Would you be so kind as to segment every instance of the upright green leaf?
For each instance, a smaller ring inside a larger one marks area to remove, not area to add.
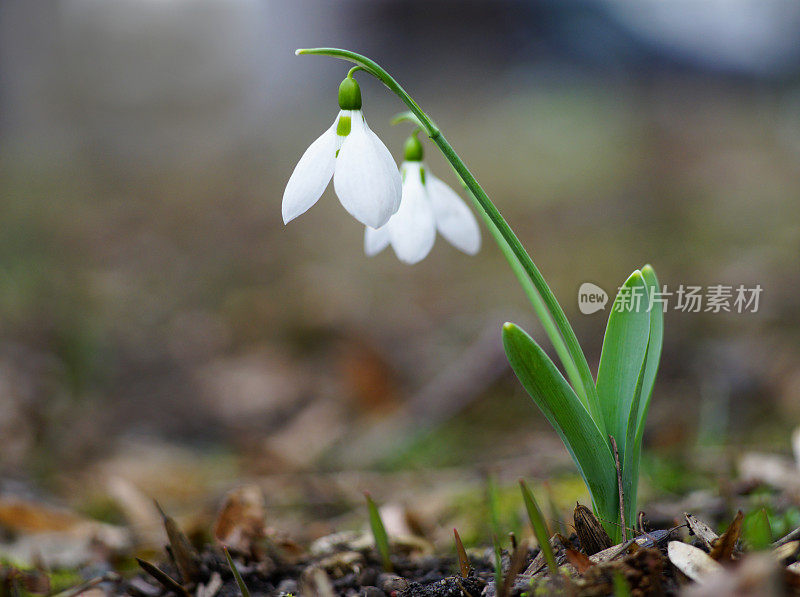
[[[534,534],[550,570],[551,577],[556,578],[558,574],[558,566],[550,542],[546,524],[544,518],[532,492],[528,487],[524,480],[520,479],[519,483],[522,491],[523,499]]]
[[[744,517],[742,525],[742,536],[752,549],[757,550],[764,550],[768,549],[772,541],[772,533],[768,515],[765,508],[762,507],[749,513]]]
[[[575,393],[547,355],[524,330],[511,323],[506,323],[503,328],[503,341],[507,357],[519,380],[566,445],[590,491],[595,508],[612,538],[620,536],[620,529],[612,524],[618,517],[618,494],[614,459],[608,442]]]
[[[390,556],[391,552],[388,536],[377,506],[369,493],[365,492],[365,496],[368,508],[369,517],[369,521],[376,547],[382,561],[385,572],[392,572],[393,568]]]
[[[648,311],[647,286],[640,271],[636,270],[625,282],[618,293],[611,310],[604,338],[596,385],[601,410],[604,418],[606,431],[615,437],[620,453],[620,458],[623,468],[625,461],[625,446],[630,412],[636,397],[636,391],[646,354],[650,332],[650,315]]]
[[[634,399],[629,416],[625,447],[625,461],[623,465],[623,489],[625,497],[625,511],[628,524],[632,524],[636,513],[641,447],[646,420],[661,353],[663,338],[663,309],[656,299],[660,290],[653,266],[647,265],[642,268],[642,275],[647,287],[650,311],[650,333],[645,357],[634,395]]]
[[[656,300],[659,296],[660,288],[656,274],[652,266],[647,264],[640,270],[648,288],[648,292],[652,306],[650,310],[650,334],[647,353],[646,364],[644,370],[641,397],[641,402],[639,408],[637,424],[637,436],[641,437],[643,432],[658,369],[662,350],[664,318],[662,305]]]

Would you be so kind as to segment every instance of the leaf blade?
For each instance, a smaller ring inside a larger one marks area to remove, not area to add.
[[[558,434],[571,454],[592,496],[594,505],[601,518],[609,522],[615,520],[618,506],[617,485],[613,455],[607,440],[580,400],[547,355],[526,332],[514,324],[506,323],[503,327],[503,342],[507,357],[519,380]],[[620,530],[612,525],[606,529],[612,537],[619,535]]]
[[[635,270],[621,287],[615,299],[609,316],[603,343],[596,384],[597,391],[606,431],[614,437],[620,450],[620,458],[623,468],[625,463],[625,446],[630,412],[636,397],[636,391],[646,355],[650,331],[650,315],[647,308],[647,288],[640,270]],[[640,299],[637,305],[634,298],[637,294],[645,300]]]

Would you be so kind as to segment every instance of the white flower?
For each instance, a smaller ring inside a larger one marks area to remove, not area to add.
[[[288,182],[283,196],[282,209],[283,221],[287,223],[305,212],[316,203],[333,177],[336,194],[346,210],[363,224],[376,228],[382,227],[399,208],[401,197],[401,179],[396,165],[388,149],[369,128],[360,109],[341,110],[331,127],[312,143],[300,159]]]
[[[375,255],[391,244],[398,258],[404,263],[413,264],[423,260],[433,247],[437,229],[442,236],[458,249],[470,255],[477,253],[481,242],[480,231],[474,215],[464,202],[450,187],[427,171],[421,161],[404,161],[401,166],[402,178],[402,198],[400,208],[386,225],[377,229],[367,226],[365,233],[365,253],[370,256]]]

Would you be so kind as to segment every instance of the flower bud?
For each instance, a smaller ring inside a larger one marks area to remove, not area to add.
[[[342,110],[360,110],[362,105],[360,88],[356,80],[348,75],[342,82],[339,87],[338,98],[339,105]]]
[[[423,148],[422,144],[417,137],[417,131],[414,131],[407,139],[404,146],[404,161],[421,161],[423,158]]]

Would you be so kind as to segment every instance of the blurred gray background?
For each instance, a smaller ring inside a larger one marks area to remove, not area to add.
[[[389,70],[437,122],[522,239],[567,311],[594,369],[599,355],[607,311],[586,317],[577,311],[577,287],[588,280],[612,293],[632,270],[650,261],[667,286],[727,284],[764,287],[757,314],[667,313],[665,348],[645,442],[651,451],[682,450],[699,442],[787,448],[786,432],[800,421],[800,266],[800,4],[788,1],[443,1],[69,0],[45,2],[6,0],[0,7],[0,202],[0,470],[4,477],[64,490],[75,472],[139,466],[159,477],[158,453],[176,462],[224,462],[227,476],[300,470],[473,465],[521,455],[540,442],[559,452],[557,440],[513,378],[499,344],[500,323],[517,320],[546,342],[513,276],[484,229],[484,249],[473,259],[438,241],[431,256],[414,268],[403,265],[388,251],[371,260],[362,253],[362,227],[344,212],[330,188],[314,208],[285,228],[279,215],[283,188],[300,154],[333,121],[337,89],[349,65],[326,57],[294,56],[297,47],[339,46],[367,54]],[[404,106],[377,82],[360,73],[366,119],[397,157],[408,129],[387,124]],[[428,146],[430,169],[457,189],[447,164]]]

